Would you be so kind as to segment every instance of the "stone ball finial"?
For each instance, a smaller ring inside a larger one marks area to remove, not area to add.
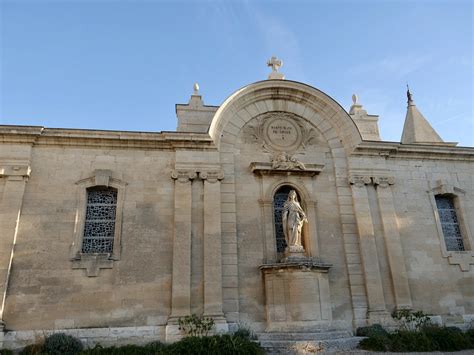
[[[194,95],[199,95],[199,85],[198,83],[194,83],[193,88]]]
[[[358,96],[355,94],[353,94],[352,97],[352,101],[354,105],[358,103]]]

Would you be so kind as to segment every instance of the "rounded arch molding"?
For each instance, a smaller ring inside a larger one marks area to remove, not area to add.
[[[238,135],[245,124],[257,116],[270,112],[288,112],[301,117],[309,122],[317,128],[328,143],[331,149],[343,147],[347,151],[351,151],[362,139],[356,124],[343,108],[332,98],[318,89],[298,82],[283,80],[266,80],[246,86],[228,97],[215,114],[209,129],[209,133],[218,147],[226,145],[234,145]]]
[[[303,184],[299,184],[291,179],[285,179],[283,180],[279,180],[274,182],[269,186],[267,188],[264,192],[264,200],[272,201],[275,194],[278,190],[285,186],[291,187],[293,189],[297,192],[302,201],[306,206],[310,204],[314,206],[316,202],[311,196],[309,192]]]

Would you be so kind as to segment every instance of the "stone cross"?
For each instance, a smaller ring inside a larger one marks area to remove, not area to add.
[[[280,79],[280,80],[284,79],[284,75],[283,74],[278,72],[278,70],[283,64],[282,60],[281,60],[274,56],[272,56],[270,60],[267,61],[267,66],[271,67],[272,68],[272,72],[269,74],[268,79]]]

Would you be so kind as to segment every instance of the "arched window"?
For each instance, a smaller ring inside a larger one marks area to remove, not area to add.
[[[439,218],[444,238],[447,251],[463,251],[465,250],[463,238],[461,231],[461,229],[456,210],[455,203],[453,196],[444,194],[446,195],[436,195],[435,197],[436,205],[438,210]]]
[[[283,253],[287,245],[284,234],[283,230],[282,217],[283,208],[286,200],[287,200],[289,192],[292,190],[295,190],[297,194],[298,201],[302,202],[301,201],[299,194],[293,187],[285,185],[278,189],[275,194],[273,198],[273,204],[275,229],[275,233],[276,245],[277,253]]]
[[[110,187],[101,186],[97,187],[91,187],[87,189],[87,200],[83,239],[81,251],[86,254],[95,253],[112,253],[114,244],[115,224],[117,205],[117,189]]]

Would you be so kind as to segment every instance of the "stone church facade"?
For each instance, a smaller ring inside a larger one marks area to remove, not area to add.
[[[179,335],[177,319],[193,313],[214,318],[218,330],[231,330],[240,324],[261,332],[347,330],[373,323],[391,324],[391,311],[404,308],[424,311],[443,324],[467,325],[474,320],[474,148],[443,142],[417,108],[410,94],[402,142],[381,141],[377,125],[378,117],[367,113],[354,97],[349,113],[322,91],[305,84],[284,79],[274,68],[268,79],[236,90],[221,106],[204,106],[197,86],[188,104],[175,106],[179,124],[176,132],[129,132],[47,128],[35,126],[0,126],[0,282],[2,331],[0,340],[6,348],[33,342],[36,334],[51,330],[64,330],[90,342],[173,340]],[[300,226],[301,250],[291,253],[283,232],[282,216],[290,190],[294,192],[306,218]]]

